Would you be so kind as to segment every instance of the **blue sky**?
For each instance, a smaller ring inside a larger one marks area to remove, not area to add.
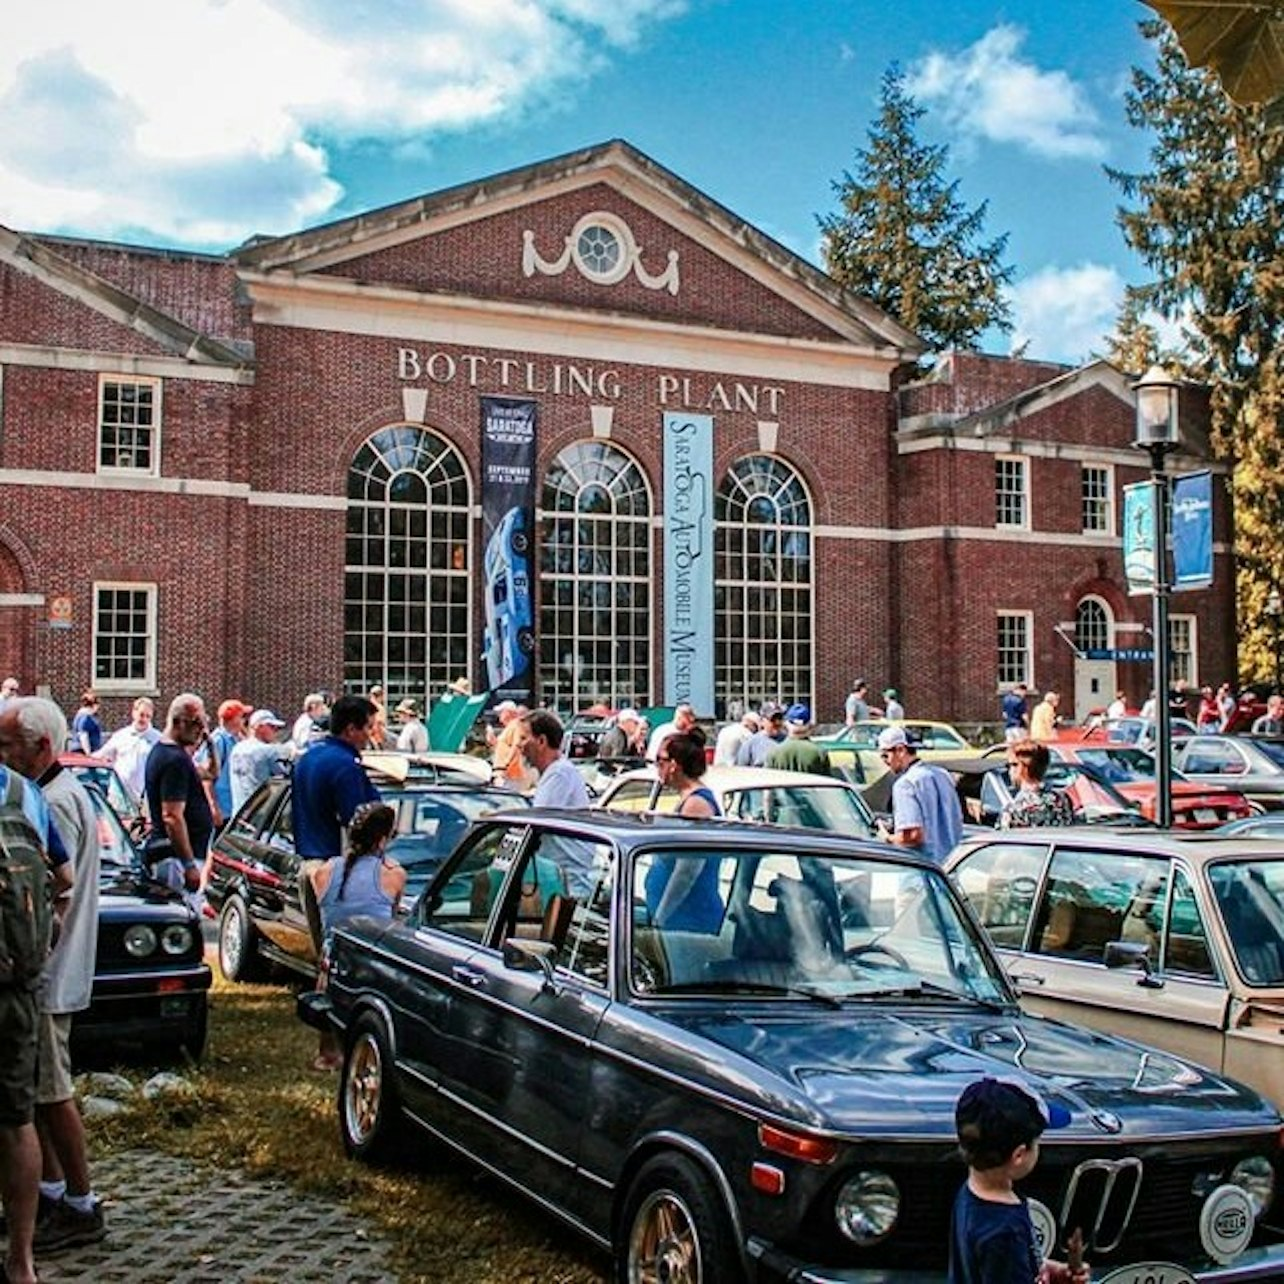
[[[807,258],[820,259],[816,215],[835,209],[831,183],[850,167],[876,109],[879,78],[895,60],[926,113],[920,137],[947,144],[965,203],[989,202],[988,234],[1008,233],[1017,334],[1031,356],[1076,362],[1102,346],[1125,282],[1144,279],[1113,221],[1119,196],[1102,173],[1103,162],[1129,170],[1145,166],[1147,140],[1123,121],[1129,66],[1151,59],[1136,24],[1151,12],[1136,0],[1060,0],[1058,4],[834,0],[132,0],[126,9],[97,0],[43,0],[9,15],[0,71],[0,222],[10,227],[213,250],[227,249],[255,232],[280,233],[386,204],[619,136]]]

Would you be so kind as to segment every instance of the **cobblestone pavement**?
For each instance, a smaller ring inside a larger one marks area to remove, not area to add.
[[[282,1181],[250,1178],[234,1170],[213,1171],[173,1157],[141,1149],[94,1161],[94,1187],[104,1196],[109,1236],[103,1243],[37,1259],[40,1278],[50,1284],[71,1281],[141,1284],[391,1284],[398,1280],[389,1267],[390,1245],[365,1230],[360,1221],[338,1204],[298,1193]]]

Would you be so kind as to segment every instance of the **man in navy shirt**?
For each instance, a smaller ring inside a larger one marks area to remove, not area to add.
[[[1001,705],[1006,741],[1015,742],[1028,739],[1027,687],[1024,682],[1017,682],[1012,690],[1003,695]]]
[[[345,695],[336,700],[331,710],[329,734],[311,746],[299,759],[293,773],[292,810],[296,850],[302,860],[327,860],[341,854],[343,829],[349,824],[356,809],[365,802],[378,802],[381,798],[360,764],[360,752],[368,746],[369,728],[376,706],[363,696]]]

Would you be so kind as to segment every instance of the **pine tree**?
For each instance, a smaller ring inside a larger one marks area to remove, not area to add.
[[[1139,377],[1155,364],[1170,370],[1180,369],[1184,363],[1184,354],[1176,350],[1162,347],[1158,328],[1145,318],[1145,307],[1135,287],[1125,287],[1124,298],[1120,306],[1115,331],[1108,337],[1105,359],[1125,373],[1135,378]]]
[[[825,261],[831,275],[854,292],[875,303],[936,349],[975,349],[987,328],[1010,331],[1013,323],[1001,288],[1011,280],[1012,269],[1001,264],[1007,236],[981,243],[987,204],[968,211],[957,195],[958,183],[944,181],[949,149],[919,142],[914,129],[925,113],[906,92],[902,72],[895,65],[883,76],[878,119],[867,133],[868,147],[857,153],[856,173],[847,172],[833,187],[842,212],[820,217]]]
[[[1192,339],[1185,374],[1212,387],[1213,447],[1218,457],[1234,461],[1231,486],[1235,508],[1241,665],[1246,675],[1266,677],[1273,671],[1272,640],[1259,610],[1272,586],[1284,586],[1284,542],[1278,537],[1284,518],[1284,473],[1278,417],[1284,400],[1284,133],[1267,127],[1261,108],[1234,106],[1210,74],[1189,68],[1167,24],[1147,21],[1141,30],[1157,44],[1155,72],[1134,69],[1126,106],[1129,123],[1153,133],[1149,171],[1138,175],[1106,170],[1134,206],[1118,211],[1125,239],[1155,275],[1152,283],[1135,289],[1137,306],[1153,308],[1169,318],[1183,316]]]

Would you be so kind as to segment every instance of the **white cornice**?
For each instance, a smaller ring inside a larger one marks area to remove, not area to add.
[[[288,278],[281,274],[240,273],[252,298],[256,324],[353,333],[404,340],[533,353],[578,360],[679,369],[764,380],[786,380],[885,392],[899,359],[886,350],[854,345],[688,326],[617,314],[603,314],[445,294],[426,295],[328,277]]]
[[[192,380],[203,382],[253,385],[255,377],[253,369],[208,365],[197,365],[183,358],[154,355],[135,355],[43,345],[0,343],[0,365],[20,366]]]
[[[937,450],[1002,455],[1020,455],[1033,458],[1058,459],[1088,463],[1111,463],[1121,467],[1149,469],[1149,459],[1135,448],[1097,447],[1074,443],[1035,441],[1014,436],[994,437],[957,437],[946,431],[905,439],[898,437],[896,441],[897,454],[903,456]],[[1173,467],[1209,468],[1216,473],[1229,473],[1230,465],[1202,460],[1192,456],[1174,456]]]

